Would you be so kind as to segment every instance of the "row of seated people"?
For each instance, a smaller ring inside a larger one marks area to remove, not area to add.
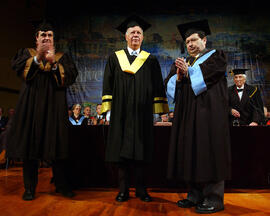
[[[89,106],[85,106],[83,109],[83,114],[82,111],[82,106],[79,104],[74,104],[71,110],[69,110],[69,121],[71,125],[85,125],[83,126],[90,125],[109,125],[109,122],[110,116],[108,112],[106,115],[101,114],[101,104],[98,104],[96,107],[96,112],[94,116],[91,116],[91,107]]]

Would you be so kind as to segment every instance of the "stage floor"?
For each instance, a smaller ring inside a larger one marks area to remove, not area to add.
[[[72,199],[65,198],[54,192],[54,185],[50,184],[51,172],[51,168],[40,168],[39,183],[37,188],[36,199],[32,201],[23,201],[21,197],[24,190],[22,180],[22,168],[18,166],[12,167],[6,170],[0,169],[0,215],[3,216],[82,216],[158,216],[180,216],[199,215],[194,212],[194,208],[190,209],[180,209],[175,203],[186,196],[186,193],[171,189],[164,189],[150,188],[149,192],[153,198],[153,202],[149,203],[145,203],[135,198],[134,189],[131,189],[131,198],[128,202],[118,203],[114,199],[118,192],[116,188],[89,188],[80,190],[76,190],[76,196]],[[270,215],[270,189],[255,190],[249,189],[227,189],[225,195],[225,211],[213,214],[216,215],[224,215],[251,216]]]

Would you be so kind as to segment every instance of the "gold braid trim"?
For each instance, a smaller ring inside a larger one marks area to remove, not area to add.
[[[256,87],[253,93],[249,96],[250,98],[253,97],[253,96],[256,92],[257,91],[257,87]]]
[[[102,102],[101,113],[104,113],[110,110],[111,110],[112,95],[106,95],[102,96]]]
[[[34,57],[30,57],[26,62],[25,68],[23,73],[23,77],[26,81],[27,80],[27,76],[31,66],[34,59]]]
[[[154,99],[153,108],[153,112],[154,114],[167,113],[169,112],[168,99],[165,97],[155,97]]]

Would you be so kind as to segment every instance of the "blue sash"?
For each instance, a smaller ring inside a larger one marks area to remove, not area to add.
[[[174,99],[175,94],[175,90],[176,84],[177,74],[176,74],[172,76],[169,80],[167,84],[167,97],[172,99],[173,101]]]
[[[69,121],[73,124],[71,125],[81,125],[83,120],[84,120],[85,117],[83,115],[78,122],[78,124],[73,118],[69,117]]]
[[[191,86],[196,96],[203,92],[207,90],[207,87],[204,81],[203,75],[201,69],[199,65],[201,64],[211,56],[217,50],[213,50],[209,52],[200,57],[192,66],[188,68],[188,71],[191,82]]]

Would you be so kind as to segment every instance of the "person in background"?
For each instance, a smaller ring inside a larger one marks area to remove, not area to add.
[[[84,117],[82,124],[83,125],[94,125],[94,118],[95,117],[91,116],[91,107],[89,106],[85,106],[83,111]]]
[[[69,118],[70,123],[73,125],[82,125],[82,121],[83,122],[85,118],[84,115],[81,114],[81,105],[79,104],[74,104],[72,107],[72,114]]]
[[[5,126],[6,126],[8,120],[7,119],[4,115],[4,111],[2,107],[0,107],[0,135],[1,133],[1,132],[5,130]]]
[[[74,83],[78,74],[76,67],[71,57],[68,53],[56,52],[54,42],[55,32],[51,24],[47,22],[43,22],[37,27],[35,36],[36,42],[36,48],[26,48],[20,49],[12,59],[12,68],[23,81],[23,83],[13,118],[9,121],[10,125],[7,135],[7,157],[13,159],[23,159],[23,178],[25,190],[21,199],[28,201],[34,199],[36,194],[36,188],[38,181],[39,160],[47,160],[52,162],[52,167],[55,179],[56,192],[60,192],[64,197],[72,197],[75,195],[67,178],[67,160],[69,157],[68,132],[68,123],[66,93],[66,88]]]
[[[172,111],[170,111],[168,115],[169,117],[169,122],[173,122],[174,112]]]
[[[101,110],[102,104],[97,104],[96,109],[96,115],[93,119],[94,125],[101,125],[105,124],[105,117],[102,115]]]
[[[246,84],[246,74],[247,69],[234,69],[230,72],[232,72],[234,79],[234,85],[228,88],[229,104],[230,122],[231,126],[236,126],[245,125],[254,126],[263,125],[265,121],[263,106],[263,103],[259,89],[256,87]]]

